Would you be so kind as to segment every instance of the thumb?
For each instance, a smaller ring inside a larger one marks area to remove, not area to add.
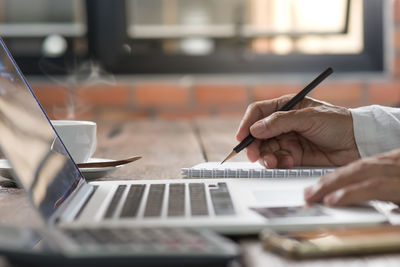
[[[283,112],[276,112],[265,118],[254,123],[250,128],[250,132],[255,138],[262,139],[266,139],[281,135],[282,134],[292,132],[294,131],[300,133],[304,132],[312,127],[312,123],[310,119],[309,112],[309,108],[299,110],[295,110]]]

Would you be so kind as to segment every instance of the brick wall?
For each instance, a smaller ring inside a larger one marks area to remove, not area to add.
[[[81,119],[116,121],[150,118],[187,119],[200,116],[241,116],[248,104],[256,100],[261,100],[275,97],[289,93],[297,93],[308,81],[289,82],[285,83],[264,81],[256,82],[238,82],[227,79],[220,78],[218,82],[204,79],[200,81],[195,80],[188,82],[181,79],[141,79],[137,78],[126,80],[118,79],[116,85],[79,85],[74,88],[68,88],[62,85],[38,81],[30,82],[39,100],[52,119],[66,119],[70,118]],[[374,78],[356,77],[326,81],[313,91],[311,96],[335,104],[348,107],[354,107],[371,104],[400,105],[400,0],[394,0],[394,27],[393,38],[394,58],[390,60],[389,72],[387,77]]]

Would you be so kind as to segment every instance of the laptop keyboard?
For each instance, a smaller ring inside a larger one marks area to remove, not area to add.
[[[184,252],[195,252],[196,254],[207,253],[220,253],[225,249],[223,245],[231,242],[210,232],[186,228],[149,228],[142,227],[138,228],[96,228],[90,229],[86,228],[80,229],[62,229],[62,233],[66,236],[82,249],[89,249],[100,245],[104,247],[124,247],[129,248],[132,253],[136,252],[143,253],[150,252],[153,254],[159,253]]]
[[[208,215],[208,212],[207,203],[205,191],[204,184],[200,183],[190,183],[189,186],[190,197],[191,213],[194,216],[203,216]]]
[[[184,216],[185,212],[185,185],[183,184],[170,184],[169,189],[168,211],[168,216],[172,217],[177,216]]]
[[[112,199],[104,216],[106,218],[111,218],[114,214],[116,210],[116,208],[121,198],[124,191],[127,186],[125,185],[119,185]]]
[[[226,183],[218,183],[218,188],[212,189],[210,189],[210,193],[212,202],[214,209],[216,215],[234,215],[235,213],[232,201],[231,201],[228,189]]]
[[[194,216],[211,216],[209,215],[221,216],[234,215],[235,211],[233,203],[226,183],[219,183],[216,185],[207,185],[203,183],[191,183],[187,184],[181,183],[172,183],[170,184],[155,184],[147,185],[143,184],[127,185],[119,185],[116,190],[104,214],[104,219],[109,219],[117,217],[126,218],[131,218],[140,217],[140,212],[144,218],[155,218],[160,217],[164,214],[167,217],[184,217],[185,215]],[[149,187],[147,194],[145,194],[146,186]],[[127,189],[128,191],[125,198],[123,197]],[[143,212],[139,211],[143,205]],[[119,213],[118,207],[122,205]],[[167,197],[164,196],[168,193]],[[189,207],[184,206],[189,205]]]
[[[144,215],[144,217],[157,217],[161,216],[161,212],[165,188],[165,184],[152,184],[150,187],[145,210]]]
[[[139,205],[141,201],[145,187],[145,185],[132,185],[130,188],[125,202],[120,215],[122,217],[134,217],[138,214]]]

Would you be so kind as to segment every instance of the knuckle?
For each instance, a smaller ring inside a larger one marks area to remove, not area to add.
[[[355,172],[362,174],[364,174],[368,173],[370,169],[374,164],[370,159],[366,159],[358,161],[353,165],[355,165],[354,168]]]
[[[254,102],[250,104],[249,104],[247,108],[247,110],[249,110],[250,111],[255,109],[258,104],[258,102]]]
[[[265,104],[265,101],[256,101],[252,103],[248,106],[248,110],[249,109],[252,111],[259,109],[261,106]]]
[[[309,118],[311,120],[316,121],[320,121],[323,113],[321,113],[320,107],[306,107],[297,111],[298,114]]]
[[[338,200],[348,199],[353,193],[351,190],[344,188],[342,190],[341,188],[338,192]]]
[[[253,113],[257,108],[257,104],[258,106],[257,102],[252,102],[254,103],[249,104],[246,110],[246,113]]]
[[[273,113],[268,117],[269,121],[275,121],[280,120],[286,117],[288,113],[290,113],[293,111],[282,112],[284,111],[278,111]]]
[[[279,113],[281,112],[274,112],[276,113],[272,113],[269,117],[268,115],[268,121],[272,122],[278,119],[279,117]]]

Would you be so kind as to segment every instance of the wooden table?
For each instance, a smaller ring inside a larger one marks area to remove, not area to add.
[[[94,156],[108,158],[122,158],[134,155],[144,156],[141,160],[126,166],[106,175],[102,180],[121,179],[177,179],[181,178],[180,171],[181,167],[189,167],[203,161],[221,161],[236,143],[234,136],[240,119],[228,118],[216,118],[214,119],[201,119],[193,121],[135,121],[118,124],[108,124],[98,123],[98,148]],[[297,261],[286,259],[267,251],[263,250],[256,236],[238,239],[242,250],[243,266],[338,266],[342,267],[361,266],[400,266],[400,254],[369,256]],[[2,212],[0,216],[0,223],[28,225],[35,225],[41,222],[32,210],[24,193],[19,189],[0,187],[0,205]],[[246,160],[245,153],[242,153],[232,160],[241,161]],[[8,266],[4,260],[0,260],[0,266]]]

